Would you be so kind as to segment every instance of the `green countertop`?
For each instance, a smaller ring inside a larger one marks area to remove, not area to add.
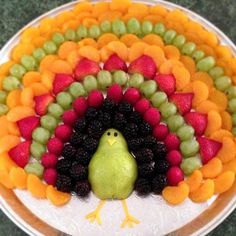
[[[4,0],[0,0],[0,13],[1,11],[0,27],[1,31],[0,36],[0,48],[20,29],[26,24],[38,16],[64,3],[71,2],[67,0],[10,0],[12,1]],[[214,0],[172,0],[169,2],[174,2],[190,9],[203,16],[221,29],[225,33],[236,43],[235,17],[236,17],[236,0],[220,0],[222,1]],[[236,235],[236,209],[222,224],[209,234],[209,236],[217,236],[226,235],[224,236]],[[0,211],[0,236],[21,236],[27,235],[16,226]]]

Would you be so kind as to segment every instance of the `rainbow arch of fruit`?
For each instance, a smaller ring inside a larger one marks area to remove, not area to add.
[[[50,165],[43,169],[40,159],[46,148],[50,151],[50,147],[59,154],[60,138],[52,136],[64,110],[70,109],[71,102],[78,114],[81,110],[81,101],[98,107],[97,98],[102,95],[98,90],[108,87],[108,97],[117,99],[116,92],[120,95],[123,88],[122,97],[132,104],[139,112],[146,114],[146,121],[155,126],[153,134],[159,141],[164,141],[170,151],[176,150],[184,157],[181,166],[186,175],[185,180],[181,179],[163,190],[163,196],[170,204],[179,204],[188,197],[195,202],[204,202],[215,194],[226,192],[233,185],[236,171],[236,148],[235,144],[236,104],[236,60],[226,46],[220,45],[216,36],[178,10],[170,11],[159,5],[150,7],[143,4],[115,0],[110,3],[104,2],[94,4],[86,2],[79,3],[70,11],[63,12],[54,18],[43,19],[39,26],[26,29],[22,34],[19,44],[12,50],[9,61],[0,66],[0,127],[0,183],[9,189],[16,188],[27,189],[37,198],[48,198],[54,205],[62,205],[70,201],[70,194],[58,191],[48,179],[48,185],[40,179]],[[30,154],[37,160],[29,166]],[[88,95],[88,100],[80,97]],[[48,111],[51,117],[45,116]],[[172,132],[170,137],[168,129]]]

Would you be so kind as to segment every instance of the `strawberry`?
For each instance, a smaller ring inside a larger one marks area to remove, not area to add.
[[[209,161],[214,157],[216,156],[218,152],[221,148],[222,147],[222,143],[219,142],[214,140],[209,139],[205,137],[198,137],[197,140],[200,146],[200,153],[203,165],[204,164],[205,164]]]
[[[184,119],[185,117],[185,121],[193,127],[197,136],[201,136],[204,132],[207,126],[207,115],[205,114],[200,113],[196,112],[190,112],[186,114],[185,113]]]
[[[131,74],[138,73],[143,74],[144,77],[148,79],[153,79],[157,71],[157,69],[155,63],[152,58],[146,55],[143,55],[141,56],[132,62],[130,64],[128,68],[128,72]]]
[[[45,94],[43,95],[37,96],[34,98],[35,102],[35,110],[38,115],[42,116],[46,114],[48,105],[54,101],[54,97],[49,94]]]
[[[168,96],[172,94],[176,90],[175,85],[176,87],[176,81],[173,75],[169,74],[167,75],[163,74],[160,74],[156,75],[154,79],[157,83],[160,89],[168,95]]]
[[[31,142],[29,141],[24,141],[26,142],[21,142],[21,143],[14,147],[9,151],[9,155],[14,162],[20,167],[24,168],[28,162],[30,157],[30,148]]]
[[[74,82],[74,80],[72,76],[71,75],[63,74],[57,74],[56,73],[55,78],[53,82],[53,92],[55,95],[59,93],[60,92],[64,91],[65,89],[69,87],[70,84]]]
[[[183,115],[187,113],[188,112],[190,112],[192,105],[193,93],[174,93],[169,97],[172,102],[174,102],[178,109],[180,113],[181,114]]]
[[[125,61],[124,61],[116,54],[112,54],[104,64],[104,65],[103,69],[106,70],[113,72],[113,71],[118,70],[122,70],[126,72],[127,72],[128,69],[126,64]]]
[[[31,140],[32,138],[32,133],[34,130],[34,129],[38,127],[40,123],[40,118],[35,116],[31,116],[24,118],[18,121],[17,122],[18,127],[20,131],[21,136],[25,139],[27,140]]]
[[[96,75],[100,70],[100,68],[98,64],[94,61],[90,60],[86,58],[84,58],[80,60],[76,67],[74,71],[75,76],[78,81],[82,81],[85,76],[90,75]]]

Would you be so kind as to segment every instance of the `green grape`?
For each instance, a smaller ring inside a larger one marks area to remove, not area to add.
[[[71,95],[75,98],[82,96],[85,96],[87,94],[83,86],[80,82],[75,82],[71,84],[69,88],[69,91]]]
[[[197,62],[197,69],[201,71],[205,71],[206,72],[213,68],[215,64],[215,60],[214,57],[209,56],[207,57],[206,57],[202,59]]]
[[[172,115],[174,116],[170,116],[167,120],[167,123],[170,130],[173,132],[177,130],[184,124],[184,120],[182,116],[178,115]]]
[[[236,98],[232,98],[234,99],[229,100],[228,105],[228,110],[233,113],[235,113],[236,111]]]
[[[63,34],[59,33],[54,33],[52,39],[54,43],[56,43],[57,46],[60,46],[65,40],[65,36],[64,38]]]
[[[185,159],[182,161],[181,166],[180,166],[183,171],[185,175],[189,175],[195,170],[199,169],[202,165],[200,158],[196,156],[192,157],[190,157],[186,159]]]
[[[127,25],[127,29],[128,33],[139,35],[141,31],[141,26],[139,21],[135,18],[132,18],[128,20]]]
[[[177,34],[176,31],[172,30],[169,30],[165,32],[163,38],[165,43],[168,44],[172,44],[173,41]]]
[[[222,67],[216,66],[217,67],[213,67],[209,72],[210,76],[214,78],[215,79],[219,77],[224,75],[224,69]]]
[[[192,55],[192,58],[196,61],[198,61],[204,58],[205,54],[202,50],[195,50]]]
[[[126,34],[126,27],[124,22],[120,20],[116,19],[118,20],[114,20],[112,23],[112,29],[113,33],[117,35],[118,36],[120,36]]]
[[[45,51],[41,48],[37,48],[39,49],[35,49],[33,52],[33,56],[37,61],[41,61],[46,55]]]
[[[101,30],[104,34],[105,33],[111,32],[111,22],[106,20],[107,21],[103,21],[100,25]]]
[[[183,35],[178,35],[174,38],[173,43],[173,45],[180,49],[185,44],[186,40],[185,36]]]
[[[5,104],[6,103],[7,93],[5,91],[1,90],[0,93],[0,102],[1,104]]]
[[[63,107],[61,108],[68,109],[71,107],[73,99],[71,94],[67,92],[59,92],[61,93],[57,94],[56,99],[57,103]]]
[[[128,80],[128,76],[126,72],[125,74],[125,72],[121,70],[118,70],[114,72],[113,77],[114,82],[122,86],[125,86],[126,85]]]
[[[166,103],[161,104],[160,108],[160,112],[161,112],[163,118],[165,119],[176,114],[177,110],[176,106],[175,105],[175,104],[168,102],[164,102]]]
[[[39,177],[40,178],[42,178],[44,170],[44,167],[38,162],[32,162],[34,163],[29,163],[25,166],[24,171],[25,169],[26,173],[31,174],[33,174]]]
[[[76,39],[76,34],[75,30],[69,29],[65,32],[65,39],[69,41],[75,41]]]
[[[232,122],[235,127],[236,125],[236,113],[232,114]]]
[[[42,156],[46,151],[46,147],[43,144],[33,141],[30,147],[30,152],[32,156],[38,160],[40,160]]]
[[[56,118],[60,118],[64,111],[62,107],[58,104],[57,103],[53,103],[49,105],[48,108],[48,112],[54,116]]]
[[[130,87],[139,88],[144,81],[144,79],[143,75],[138,73],[133,73],[135,74],[130,75],[129,84]]]
[[[88,33],[89,37],[96,39],[101,35],[101,32],[99,26],[95,25],[92,25],[89,29]]]
[[[110,72],[105,70],[100,70],[102,71],[99,71],[97,75],[98,87],[102,89],[103,90],[104,90],[108,87],[112,85],[112,76]]]
[[[227,76],[222,76],[215,79],[215,85],[217,89],[221,91],[225,91],[227,89],[231,86],[231,79]]]
[[[29,71],[35,70],[37,66],[37,63],[35,59],[34,58],[34,57],[26,55],[22,57],[21,60],[21,64]]]
[[[79,39],[82,39],[87,37],[88,35],[88,31],[86,27],[82,25],[80,25],[77,30],[76,32]]]
[[[3,79],[3,89],[7,91],[11,91],[16,89],[19,88],[20,88],[21,84],[19,80],[15,77],[13,76],[9,76]]]
[[[142,31],[144,35],[150,34],[151,33],[153,29],[153,25],[151,21],[145,20],[142,22]]]
[[[199,150],[199,145],[197,141],[193,139],[185,141],[184,141],[180,144],[180,148],[181,152],[184,156],[185,157],[190,157],[196,155]]]
[[[58,49],[56,44],[52,41],[48,41],[44,43],[43,48],[47,54],[55,54],[57,52],[57,48]]]
[[[183,125],[185,126],[181,126],[177,131],[177,134],[181,141],[185,141],[193,138],[194,133],[194,129],[191,126],[187,125]]]
[[[89,92],[93,90],[97,89],[98,83],[97,85],[97,80],[94,76],[90,75],[89,75],[85,77],[83,83],[84,87],[87,92]]]
[[[183,54],[187,55],[191,55],[194,51],[196,48],[196,44],[195,43],[187,42],[189,43],[185,43],[182,48],[181,51]]]
[[[228,99],[236,98],[236,86],[230,86],[227,90]]]
[[[35,129],[32,134],[32,138],[37,142],[41,143],[42,144],[46,144],[50,137],[50,133],[47,129],[40,127],[39,127]]]
[[[236,136],[236,127],[234,127],[231,131],[234,136]]]
[[[167,101],[167,97],[166,93],[162,92],[156,92],[151,96],[150,100],[152,104],[154,107],[158,107],[163,103]]]
[[[164,24],[160,23],[159,23],[155,24],[155,25],[153,29],[153,32],[156,34],[162,36],[160,37],[164,36],[166,30]]]
[[[40,122],[41,126],[46,129],[50,131],[50,132],[54,130],[57,126],[58,122],[57,119],[50,115],[45,115],[41,117]]]
[[[8,106],[4,104],[0,104],[0,116],[1,116],[7,113],[9,110]]]
[[[26,70],[22,65],[16,64],[14,65],[10,68],[10,73],[11,75],[16,77],[18,78],[22,78],[25,73],[26,73]]]
[[[140,87],[140,90],[142,93],[146,98],[150,98],[156,91],[157,90],[157,86],[156,82],[152,80],[148,80],[148,81],[143,82]]]

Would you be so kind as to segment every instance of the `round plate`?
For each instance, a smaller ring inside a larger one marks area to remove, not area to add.
[[[103,226],[88,223],[83,217],[94,208],[99,200],[92,195],[87,201],[82,201],[73,196],[71,202],[65,206],[60,208],[53,206],[46,200],[38,200],[32,197],[29,192],[18,190],[8,190],[0,186],[0,206],[2,211],[16,224],[23,230],[30,235],[48,235],[52,236],[57,235],[112,235],[161,235],[165,234],[172,235],[205,235],[219,224],[233,211],[236,206],[236,182],[233,187],[227,192],[211,199],[210,201],[200,204],[194,204],[189,199],[179,206],[170,206],[159,196],[153,196],[143,199],[133,194],[127,200],[128,206],[133,215],[142,222],[133,229],[121,229],[120,224],[124,216],[121,209],[121,203],[118,201],[111,201],[107,202],[102,212],[101,217],[103,221]],[[198,22],[217,35],[222,44],[227,45],[236,56],[236,47],[228,37],[213,25],[198,15],[180,6],[167,2],[159,0],[145,1],[135,1],[145,3],[151,5],[160,4],[170,9],[179,9],[186,13],[190,18]],[[73,2],[57,8],[41,16],[27,25],[21,30],[4,46],[0,52],[0,64],[8,60],[9,54],[11,50],[18,42],[20,35],[25,28],[36,25],[45,17],[52,17],[63,11],[71,9],[77,2]]]

